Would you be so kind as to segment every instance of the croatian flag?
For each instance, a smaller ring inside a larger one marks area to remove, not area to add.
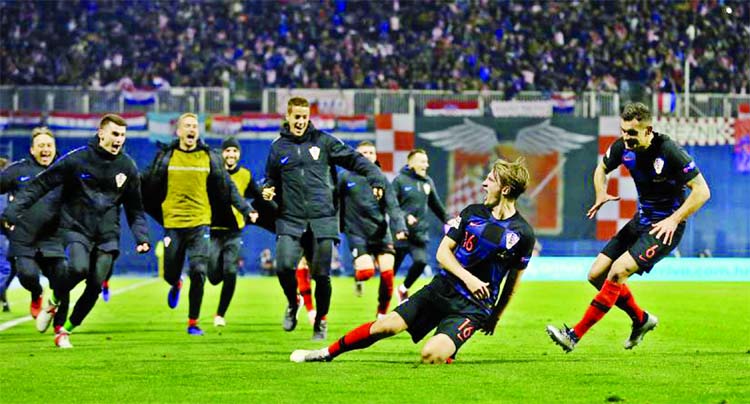
[[[10,113],[7,111],[0,111],[0,131],[3,131],[7,129],[10,125]]]
[[[483,116],[483,111],[479,108],[479,104],[478,100],[461,101],[457,100],[429,100],[426,105],[424,111],[424,116]]]
[[[242,130],[243,118],[239,116],[227,116],[215,115],[212,119],[211,128],[211,132],[218,134],[227,135],[233,135],[238,133]]]
[[[672,93],[658,93],[658,111],[661,113],[670,114],[675,112],[676,108],[676,94]]]
[[[336,126],[336,118],[334,115],[324,114],[318,115],[312,115],[310,119],[316,129],[324,131],[333,131]]]
[[[346,132],[366,132],[368,127],[368,119],[366,115],[358,115],[354,116],[340,116],[336,118],[336,127],[337,131]]]
[[[41,112],[4,111],[0,111],[0,130],[3,130],[11,128],[19,128],[28,129],[42,125],[42,116]]]
[[[554,92],[551,96],[553,103],[553,114],[572,114],[575,108],[576,96],[574,92]]]
[[[151,90],[137,89],[136,88],[127,90],[123,89],[122,94],[124,98],[124,102],[128,105],[150,105],[155,103],[156,99],[156,91]]]
[[[280,130],[283,119],[283,115],[277,114],[251,113],[246,113],[241,116],[241,131],[268,132],[277,132]]]

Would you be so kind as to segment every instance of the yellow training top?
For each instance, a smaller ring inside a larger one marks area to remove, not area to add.
[[[210,172],[210,156],[205,150],[195,150],[190,153],[175,149],[169,163],[168,170],[167,195],[162,205],[164,228],[188,228],[211,224],[211,209],[207,189],[207,179]]]

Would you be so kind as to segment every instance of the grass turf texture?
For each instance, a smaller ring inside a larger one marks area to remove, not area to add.
[[[213,328],[212,319],[218,300],[219,288],[207,285],[202,321],[205,337],[190,337],[186,332],[188,282],[184,287],[179,307],[171,311],[166,304],[167,285],[159,280],[113,297],[108,304],[100,300],[82,326],[71,335],[74,350],[55,349],[51,332],[40,336],[30,321],[0,332],[1,371],[0,378],[0,402],[384,402],[532,402],[729,403],[750,402],[750,283],[690,283],[634,282],[630,284],[638,303],[658,316],[661,325],[631,352],[621,346],[631,330],[627,316],[616,308],[585,336],[574,352],[565,354],[551,342],[544,330],[546,324],[576,323],[594,294],[594,288],[582,282],[524,282],[492,337],[476,334],[461,351],[455,364],[432,366],[418,364],[421,345],[413,345],[407,333],[380,342],[366,350],[344,354],[331,363],[292,364],[288,358],[293,349],[323,346],[310,341],[312,332],[302,308],[298,329],[288,334],[280,329],[284,305],[281,291],[275,278],[242,278],[222,329]],[[351,328],[375,317],[377,279],[366,282],[364,298],[354,297],[352,279],[336,277],[329,327],[329,343]],[[9,291],[12,313],[0,313],[0,323],[28,314],[28,293],[17,289]],[[111,283],[113,293],[144,279],[114,278]]]

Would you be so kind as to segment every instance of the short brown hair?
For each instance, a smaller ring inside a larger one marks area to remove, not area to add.
[[[420,148],[416,148],[416,149],[411,150],[407,156],[407,161],[411,159],[414,155],[419,154],[423,154],[427,155],[426,151],[425,150]]]
[[[376,147],[374,143],[372,141],[366,140],[362,140],[364,141],[359,142],[356,147],[357,149],[361,147],[371,147],[375,148]]]
[[[125,120],[120,116],[116,114],[113,114],[109,113],[111,114],[106,114],[102,117],[100,121],[99,126],[100,129],[104,127],[108,122],[111,122],[119,126],[122,126],[127,127],[127,124]]]
[[[652,115],[648,107],[645,104],[638,102],[626,104],[621,114],[621,118],[625,121],[630,121],[634,119],[641,123],[651,123]]]
[[[31,142],[33,145],[33,140],[37,137],[43,135],[47,135],[53,138],[54,138],[54,134],[52,132],[48,127],[44,126],[39,126],[41,127],[36,127],[32,129],[31,136]]]
[[[300,97],[293,97],[288,100],[287,105],[287,112],[290,113],[293,107],[304,107],[308,108],[310,107],[310,103],[309,102],[306,98]]]
[[[510,186],[509,194],[505,196],[506,199],[515,200],[526,190],[530,177],[530,175],[525,165],[525,159],[520,157],[513,162],[511,162],[501,159],[496,160],[492,167],[492,174],[501,186]]]

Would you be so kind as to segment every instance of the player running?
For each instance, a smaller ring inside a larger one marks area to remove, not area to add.
[[[572,329],[565,326],[561,329],[551,325],[547,325],[547,332],[555,343],[567,352],[572,351],[581,338],[615,305],[627,313],[632,321],[632,332],[624,344],[625,349],[631,349],[640,343],[646,333],[654,329],[658,323],[657,317],[640,308],[625,282],[634,273],[641,274],[650,272],[655,264],[670,253],[679,243],[684,231],[687,218],[698,210],[710,197],[709,187],[692,158],[669,137],[653,131],[651,111],[642,103],[633,103],[626,106],[621,115],[621,137],[610,146],[594,173],[596,200],[586,215],[590,218],[594,218],[599,209],[606,203],[620,198],[607,193],[607,175],[622,164],[628,169],[635,183],[639,199],[639,208],[636,214],[614,237],[598,255],[589,272],[588,280],[600,291],[591,302],[582,319]],[[692,189],[690,195],[685,199],[685,187]]]

